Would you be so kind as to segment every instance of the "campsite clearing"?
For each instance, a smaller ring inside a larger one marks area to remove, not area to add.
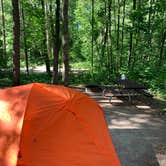
[[[102,106],[104,110],[105,116],[108,126],[110,132],[116,149],[119,157],[123,166],[166,166],[166,120],[165,116],[162,116],[158,113],[161,111],[157,109],[159,108],[153,101],[153,99],[150,101],[145,98],[137,98],[130,104],[128,100],[120,99],[114,99],[110,105],[109,100],[99,95],[91,94],[91,97],[95,99]]]

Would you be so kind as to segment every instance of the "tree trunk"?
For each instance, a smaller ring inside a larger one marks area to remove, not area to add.
[[[130,68],[131,64],[132,50],[133,41],[132,43],[133,38],[133,34],[134,33],[130,32],[130,43],[129,48],[128,61],[128,68]]]
[[[119,50],[119,37],[120,23],[120,0],[118,0],[118,18],[117,31],[117,50]]]
[[[152,31],[151,22],[152,8],[152,0],[149,0],[149,7],[148,20],[148,28],[149,32],[148,36],[149,34],[148,39],[148,45],[150,49],[149,55],[150,53],[151,55],[152,47]]]
[[[62,79],[62,81],[64,85],[68,85],[69,77],[69,39],[68,24],[68,0],[63,0],[62,3],[62,48],[63,64]]]
[[[119,36],[120,32],[120,6],[121,8],[120,0],[118,0],[118,19],[117,32],[117,52],[119,56],[119,60],[117,61],[120,63],[117,63],[118,66],[117,70],[118,72],[121,67],[122,65],[122,56],[121,51],[119,45],[119,38],[120,34]]]
[[[91,55],[91,66],[92,70],[91,68],[92,72],[92,77],[93,75],[93,65],[94,61],[93,63],[94,55],[94,0],[92,0],[92,39],[91,43],[92,41],[91,46],[91,52],[92,50]]]
[[[19,85],[20,83],[20,22],[19,9],[19,5],[18,0],[12,0],[13,14],[13,23],[14,21],[13,28],[13,84],[15,85]]]
[[[134,68],[135,62],[137,62],[139,60],[140,56],[139,57],[140,53],[139,55],[140,51],[140,46],[139,45],[143,42],[140,42],[141,40],[140,26],[142,22],[142,15],[139,15],[137,19],[136,35],[135,39],[136,41],[135,45],[135,49],[137,53],[136,57],[135,55],[134,57],[133,66]],[[142,10],[142,0],[138,0],[138,8],[137,6],[139,12],[140,11]]]
[[[55,39],[55,29],[54,22],[55,24],[53,12],[53,7],[52,0],[51,0],[49,6],[49,10],[50,16],[49,17],[50,31],[50,40],[51,42],[50,43],[52,55],[54,56],[53,53],[54,55],[53,50]]]
[[[115,44],[112,46],[115,46],[116,51],[117,49],[117,15],[116,11],[117,7],[117,0],[114,0],[114,6],[113,10],[114,16],[114,36]],[[119,56],[117,52],[115,52],[114,56],[115,54],[114,59],[114,72],[117,72],[118,70],[118,63],[119,59],[118,61]]]
[[[134,22],[135,21],[133,17],[132,19],[132,27],[130,31],[130,41],[129,48],[128,61],[128,68],[132,67],[131,66],[132,58],[134,56],[133,53],[134,53],[133,48],[133,36]],[[136,7],[136,0],[133,0],[133,11],[135,11]]]
[[[4,62],[5,62],[4,65],[6,66],[7,61],[6,52],[6,34],[5,21],[4,6],[4,2],[5,1],[1,0],[1,4],[2,18],[2,29],[3,43],[3,54],[2,54]]]
[[[49,18],[49,14],[48,5],[46,1],[45,6],[45,24],[46,34],[46,38],[47,52],[49,59],[51,56],[51,51],[50,36],[50,29]]]
[[[117,30],[116,25],[117,27],[116,18],[116,0],[114,0],[114,11],[113,9],[114,17],[114,27],[115,37],[116,35],[116,28]]]
[[[109,48],[108,53],[109,51],[108,58],[108,62],[109,76],[109,80],[111,80],[111,74],[113,74],[113,60],[112,45],[112,35],[111,31],[112,29],[112,25],[111,21],[112,19],[111,15],[112,7],[112,0],[111,0],[109,1],[108,2],[108,23],[109,21],[108,25],[109,23],[108,30],[108,35],[109,39],[108,37]]]
[[[53,53],[54,57],[53,70],[53,84],[57,84],[58,82],[58,63],[59,59],[60,43],[60,0],[56,0],[56,24],[54,38],[54,42]]]
[[[22,19],[23,33],[24,49],[25,61],[26,66],[26,70],[27,74],[29,74],[29,70],[28,57],[27,41],[26,34],[25,23],[24,10],[22,5]]]
[[[47,48],[47,37],[48,39],[47,34],[47,25],[46,21],[47,23],[46,19],[45,6],[45,1],[43,0],[41,2],[43,13],[43,18],[44,16],[43,20],[44,19],[43,23],[44,27],[43,33],[44,37],[43,43],[44,47],[43,45],[44,49],[43,47],[43,53],[42,53],[44,56],[44,58],[46,66],[46,70],[49,75],[50,75],[51,71],[50,70],[50,65],[48,53],[48,49],[46,49],[45,50],[45,46]]]
[[[163,58],[164,54],[163,55],[165,41],[166,39],[166,31],[164,31],[161,38],[160,50],[159,53],[160,51],[159,58],[159,64],[158,62],[159,66],[161,66],[163,62]]]
[[[106,45],[108,38],[108,28],[109,22],[107,14],[107,4],[105,0],[105,32],[102,44],[101,57],[102,63],[104,61],[104,57]]]
[[[126,0],[123,0],[123,13],[122,26],[122,35],[121,33],[122,37],[122,41],[121,52],[121,56],[123,56],[124,46],[124,30],[125,26],[124,28],[125,22],[125,12]],[[121,61],[121,65],[122,67],[122,63]]]

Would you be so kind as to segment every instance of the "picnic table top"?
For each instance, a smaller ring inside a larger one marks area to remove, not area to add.
[[[115,83],[117,83],[121,88],[126,89],[147,89],[147,86],[144,85],[136,82],[132,80],[124,79],[126,80],[116,80]]]

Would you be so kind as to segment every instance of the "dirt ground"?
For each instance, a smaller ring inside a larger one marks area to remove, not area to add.
[[[87,95],[89,95],[93,98],[103,107],[105,118],[107,122],[109,131],[115,146],[117,153],[122,164],[122,166],[166,166],[166,116],[161,114],[160,113],[161,109],[159,103],[155,99],[142,96],[132,98],[132,103],[127,100],[129,99],[121,98],[122,99],[116,98],[113,99],[111,105],[108,99],[103,97],[101,94],[96,94],[92,93]],[[166,109],[162,108],[164,110]]]

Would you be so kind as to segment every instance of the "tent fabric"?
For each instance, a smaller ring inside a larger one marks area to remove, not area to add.
[[[2,166],[119,166],[121,165],[117,155],[112,141],[107,128],[102,109],[93,99],[78,91],[65,87],[61,86],[36,83],[0,90],[0,162]]]

